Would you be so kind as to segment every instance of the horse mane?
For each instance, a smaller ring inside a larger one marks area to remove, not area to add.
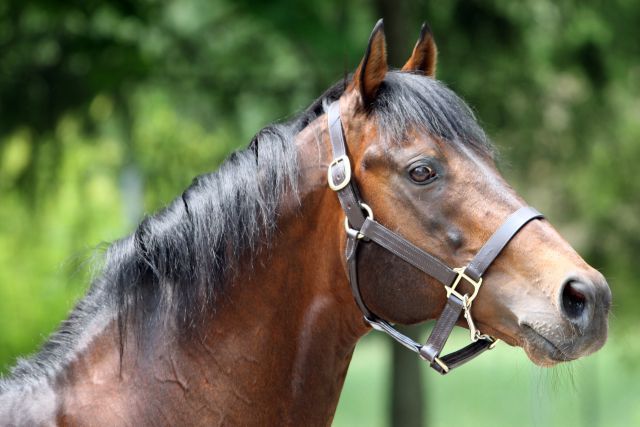
[[[402,143],[411,132],[431,135],[454,144],[468,145],[483,154],[494,157],[495,151],[493,144],[479,125],[471,108],[456,94],[440,81],[416,73],[398,72],[388,72],[371,107],[377,121],[377,126],[387,144]]]
[[[53,378],[91,338],[88,334],[97,332],[88,325],[116,319],[119,327],[121,351],[129,331],[140,341],[145,331],[161,329],[169,324],[186,333],[197,330],[203,315],[215,309],[217,299],[224,295],[226,285],[240,262],[245,266],[272,239],[283,200],[297,196],[298,159],[293,139],[305,127],[323,114],[327,106],[343,94],[351,78],[347,77],[334,85],[301,113],[287,122],[269,125],[258,132],[246,149],[235,152],[223,162],[217,171],[197,177],[183,193],[158,213],[145,218],[131,235],[115,242],[107,249],[101,273],[85,296],[33,357],[19,360],[6,380],[0,380],[0,393],[13,384],[35,384],[44,379]],[[453,92],[437,80],[410,73],[394,71],[388,73],[368,114],[372,114],[389,141],[399,141],[412,129],[427,132],[449,141],[468,144],[486,153],[493,153],[491,145],[468,106]]]

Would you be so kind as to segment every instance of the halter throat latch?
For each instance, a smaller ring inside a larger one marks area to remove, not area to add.
[[[476,327],[471,314],[471,306],[481,287],[483,274],[512,238],[531,220],[544,217],[532,207],[523,207],[512,213],[482,247],[466,267],[451,268],[438,259],[374,220],[372,209],[361,201],[352,173],[340,117],[339,106],[337,100],[328,107],[329,134],[334,158],[328,168],[328,185],[337,195],[345,215],[345,227],[347,235],[346,256],[350,284],[355,301],[372,328],[385,333],[429,363],[431,367],[443,375],[474,358],[483,352],[494,347],[498,340],[479,331]],[[357,251],[362,240],[374,242],[440,282],[444,285],[447,295],[446,303],[426,342],[422,345],[395,329],[392,325],[369,310],[361,295],[357,272]],[[471,334],[471,343],[459,350],[444,356],[440,354],[461,315],[466,319]],[[470,294],[464,293],[459,289],[464,282],[474,288]]]

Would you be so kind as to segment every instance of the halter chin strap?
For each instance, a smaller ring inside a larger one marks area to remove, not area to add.
[[[336,192],[345,215],[345,226],[347,234],[346,256],[350,283],[355,300],[366,320],[374,329],[386,333],[405,347],[417,353],[434,369],[443,375],[496,345],[497,339],[481,333],[475,326],[471,314],[471,306],[481,287],[483,274],[512,238],[531,220],[544,218],[542,214],[531,207],[524,207],[511,214],[479,251],[466,267],[450,268],[441,261],[374,220],[372,210],[361,199],[355,183],[351,178],[352,173],[343,132],[338,101],[329,105],[328,114],[329,133],[333,152],[333,159],[328,169],[328,181],[330,188]],[[362,241],[372,241],[443,284],[447,293],[447,302],[426,343],[422,345],[393,328],[391,324],[372,313],[363,301],[359,286],[357,272],[357,251]],[[445,356],[440,355],[453,329],[462,314],[466,320],[471,334],[471,344]],[[470,285],[472,289],[469,294],[458,288]]]

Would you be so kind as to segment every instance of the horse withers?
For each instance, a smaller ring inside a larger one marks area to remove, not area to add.
[[[388,70],[383,26],[380,21],[373,30],[363,59],[353,76],[335,85],[293,120],[261,129],[247,149],[232,154],[216,172],[201,176],[164,210],[145,219],[131,235],[109,246],[102,273],[68,318],[33,357],[20,361],[0,384],[0,425],[326,425],[331,422],[355,344],[374,326],[416,352],[441,374],[502,341],[523,348],[535,364],[549,366],[590,354],[606,342],[610,291],[603,276],[588,265],[538,212],[528,207],[496,170],[492,146],[465,103],[435,78],[437,49],[431,32],[425,26],[410,58],[401,70]],[[438,318],[434,332],[424,346],[394,331],[392,323],[412,324]],[[454,324],[470,327],[472,344],[449,357],[439,354]]]

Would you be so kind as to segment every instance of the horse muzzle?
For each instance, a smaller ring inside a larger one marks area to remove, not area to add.
[[[588,274],[577,274],[569,275],[559,290],[557,304],[558,310],[554,313],[535,311],[523,317],[519,322],[521,337],[521,344],[532,361],[540,366],[550,366],[560,362],[573,360],[590,354],[601,348],[606,341],[608,330],[608,315],[611,303],[611,292],[605,279],[601,274],[594,270]]]

